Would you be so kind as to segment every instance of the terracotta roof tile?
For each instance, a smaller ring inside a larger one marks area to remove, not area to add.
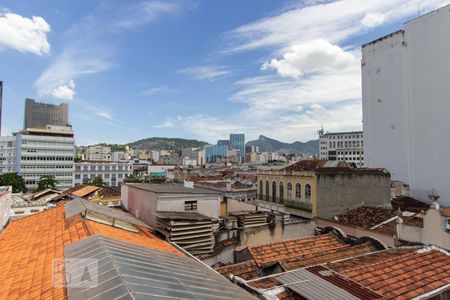
[[[367,255],[363,257],[341,262],[329,264],[328,266],[343,275],[383,295],[385,299],[409,299],[426,293],[450,283],[450,276],[441,276],[444,274],[450,274],[450,257],[448,253],[433,247],[418,249],[402,249],[386,251],[379,254]]]
[[[327,234],[318,236],[301,238],[266,244],[250,247],[247,248],[258,266],[261,266],[296,257],[338,248],[348,247],[330,234]]]
[[[246,280],[248,280],[259,277],[262,275],[260,271],[260,269],[256,264],[254,260],[244,262],[230,265],[217,268],[215,270],[224,276],[227,277],[231,274],[235,276],[238,276]]]
[[[64,216],[64,206],[61,205],[52,209],[13,221],[0,235],[0,299],[66,299],[65,288],[53,288],[52,265],[53,259],[63,258],[64,246],[71,244],[87,237],[92,234],[100,234],[154,249],[184,255],[166,242],[159,239],[146,229],[142,228],[140,232],[136,233],[78,218],[66,223]]]
[[[291,171],[314,171],[322,167],[326,162],[325,160],[315,159],[309,159],[305,160],[302,160],[293,164],[290,165],[280,170]]]

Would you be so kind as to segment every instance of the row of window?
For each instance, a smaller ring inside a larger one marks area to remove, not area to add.
[[[109,171],[114,170],[112,171],[123,170],[132,170],[132,166],[122,165],[117,165],[109,166],[111,165],[104,166],[106,165],[100,166],[82,166],[76,165],[75,168],[76,171],[99,171],[97,170]]]
[[[24,161],[37,161],[35,160],[44,161],[73,161],[73,157],[69,156],[62,157],[58,156],[37,156],[30,157],[26,156],[22,156],[21,159]]]
[[[89,175],[87,174],[83,174],[83,180],[86,179],[100,177],[104,179],[108,179],[110,178],[110,174],[109,173],[105,174],[96,174],[94,173]],[[112,181],[116,179],[116,177],[120,179],[128,177],[128,174],[124,174],[120,173],[118,174],[111,174]],[[81,180],[81,174],[75,174],[75,179]]]
[[[275,201],[277,197],[277,182],[275,181],[272,182],[272,194],[270,194],[270,185],[269,181],[266,181],[265,186],[265,195],[263,192],[263,182],[264,181],[260,180],[259,185],[259,191],[260,195],[272,196],[273,200]],[[310,200],[312,196],[311,193],[311,185],[307,183],[304,187],[304,196],[305,200]],[[295,199],[302,199],[302,186],[298,182],[295,186]],[[284,198],[284,183],[279,181],[278,186],[278,198],[283,201]],[[287,185],[287,199],[292,201],[292,194],[293,186],[290,182]]]

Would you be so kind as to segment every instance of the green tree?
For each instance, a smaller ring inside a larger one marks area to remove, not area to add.
[[[89,181],[89,185],[90,184],[97,186],[104,186],[104,183],[102,177],[98,176]]]
[[[21,192],[25,193],[27,191],[23,177],[22,177],[16,173],[6,173],[2,175],[0,175],[0,185],[3,186],[12,186],[13,193],[17,193]]]
[[[38,187],[37,187],[36,191],[41,191],[47,189],[56,189],[56,184],[57,186],[58,182],[55,178],[56,177],[49,175],[45,175],[47,176],[41,176],[38,183]]]

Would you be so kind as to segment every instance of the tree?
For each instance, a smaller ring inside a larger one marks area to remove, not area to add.
[[[45,175],[40,177],[36,191],[41,191],[47,189],[56,189],[56,186],[58,183],[54,176],[49,175]]]
[[[0,185],[3,186],[12,186],[13,193],[17,193],[21,192],[25,193],[27,190],[23,177],[22,177],[16,173],[6,173],[2,175],[0,175]]]
[[[102,177],[98,176],[89,181],[89,185],[90,184],[97,186],[104,186],[104,183]]]

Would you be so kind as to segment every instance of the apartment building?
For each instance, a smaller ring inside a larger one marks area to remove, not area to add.
[[[85,159],[91,161],[110,161],[112,160],[111,149],[108,147],[103,146],[99,145],[92,145],[94,146],[89,146],[86,148]]]
[[[96,161],[83,161],[81,162],[74,163],[73,181],[73,185],[76,186],[87,183],[88,181],[97,177],[101,177],[103,181],[106,186],[115,187],[119,186],[123,183],[124,179],[128,177],[133,174],[133,162],[118,162]]]
[[[4,136],[0,137],[0,174],[15,172],[15,167],[16,145],[16,137],[14,136]]]
[[[364,153],[363,149],[364,145],[363,140],[363,131],[345,132],[338,132],[334,133],[326,132],[322,129],[318,131],[319,135],[319,158],[324,160],[341,161],[345,161],[350,163],[354,163],[359,167],[364,166]]]
[[[16,148],[15,171],[24,178],[26,187],[30,190],[36,189],[41,176],[54,176],[57,181],[57,189],[65,189],[72,186],[73,168],[73,164],[75,151],[74,138],[74,134],[71,127],[65,126],[60,126],[48,125],[44,128],[29,128],[14,135]],[[5,150],[3,155],[10,150]]]

